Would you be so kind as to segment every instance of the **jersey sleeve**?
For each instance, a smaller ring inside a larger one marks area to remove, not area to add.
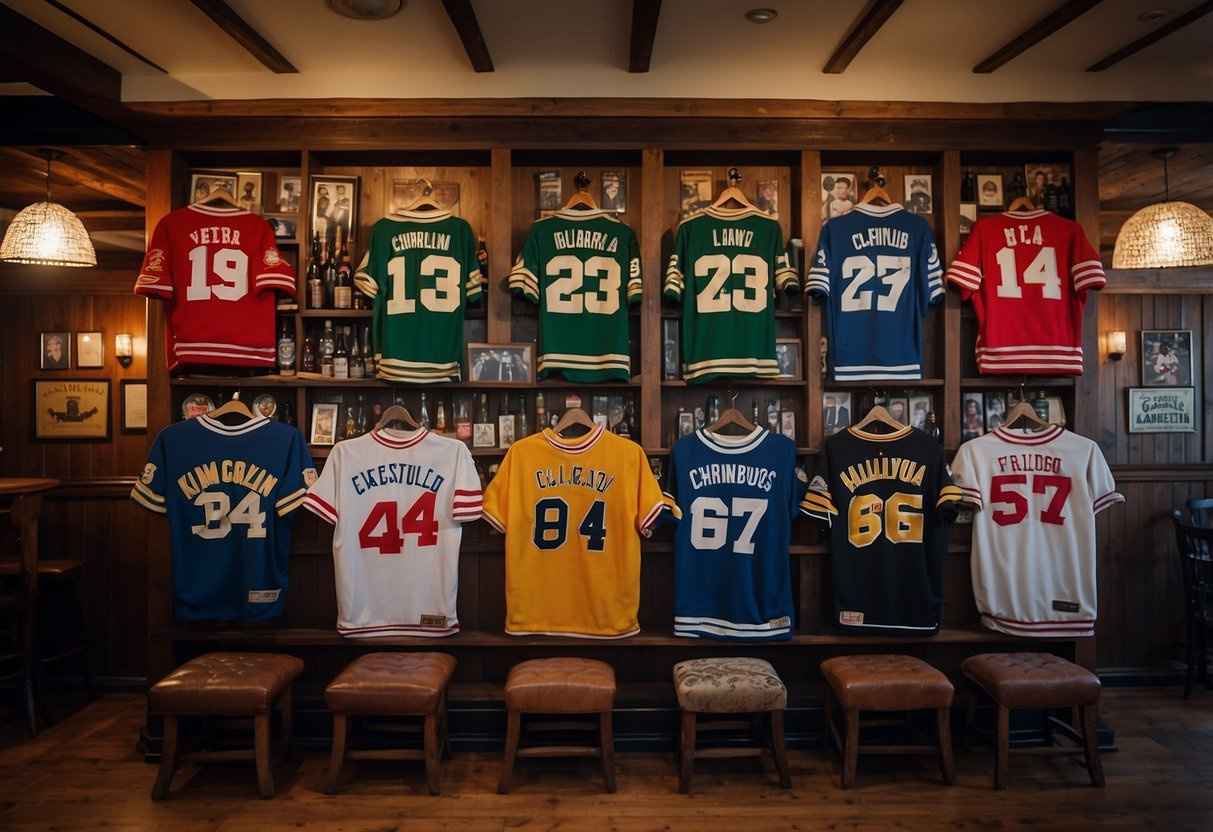
[[[675,239],[673,251],[669,259],[663,283],[663,297],[679,304],[682,300],[685,286],[684,279],[684,271],[687,255],[687,236],[684,223],[678,230]]]
[[[642,449],[637,445],[634,451],[636,455],[639,477],[637,515],[637,530],[643,533],[650,529],[672,505],[674,510],[678,509],[672,500],[668,500],[650,467]]]
[[[830,288],[831,236],[826,228],[823,227],[813,259],[813,264],[806,275],[804,289],[805,293],[813,297],[826,298],[830,293]]]
[[[366,249],[354,275],[355,287],[365,295],[373,299],[377,296],[379,289],[378,283],[374,276],[376,264],[376,259],[373,255],[375,246],[374,239],[374,233],[372,230],[372,242]]]
[[[642,300],[642,282],[641,259],[638,243],[634,233],[629,235],[628,256],[628,266],[627,299],[629,305],[636,305]]]
[[[479,480],[470,451],[463,444],[457,450],[458,455],[455,468],[455,480],[452,503],[452,516],[457,522],[464,523],[473,521],[482,517],[483,507],[483,496]]]
[[[501,533],[506,533],[510,493],[510,482],[513,464],[513,455],[512,448],[506,454],[499,465],[497,474],[484,490],[482,503],[483,519]]]
[[[833,501],[829,486],[830,472],[830,451],[828,445],[822,451],[818,459],[817,469],[800,503],[800,510],[803,514],[832,526],[834,519],[838,513]]]
[[[925,316],[930,305],[936,304],[943,300],[945,296],[942,277],[943,272],[936,246],[928,227],[920,236],[918,248],[916,254],[918,271],[925,283],[925,291],[920,293],[919,312],[920,316]]]
[[[255,263],[250,263],[250,276],[257,291],[281,291],[293,297],[297,294],[297,287],[293,268],[282,256],[276,244],[273,229],[262,219],[258,224],[258,239],[255,247],[249,250],[249,255],[255,259]]]
[[[980,290],[982,279],[981,267],[983,252],[982,242],[983,234],[979,221],[973,228],[960,252],[947,269],[945,277],[946,282],[956,285],[962,290],[962,296],[965,300]]]
[[[983,500],[978,480],[978,473],[975,456],[972,449],[972,442],[962,444],[951,466],[954,484],[960,489],[960,501],[970,505],[979,511],[983,509]]]
[[[1106,276],[1099,256],[1088,240],[1081,226],[1075,225],[1070,254],[1071,260],[1071,275],[1074,291],[1082,295],[1091,290],[1101,290],[1106,284]]]
[[[479,260],[477,253],[477,247],[475,238],[471,231],[470,226],[466,226],[465,240],[461,257],[465,265],[464,294],[467,303],[477,303],[481,299],[483,292]]]
[[[771,237],[773,245],[773,250],[769,255],[774,267],[774,287],[777,292],[785,292],[791,294],[798,294],[800,289],[798,276],[790,264],[788,256],[782,240],[782,233],[776,221],[771,220],[775,227]]]
[[[293,512],[303,505],[309,488],[317,480],[316,469],[300,433],[293,428],[283,425],[294,434],[290,442],[288,470],[280,481],[280,495],[275,504],[276,514],[281,517]]]
[[[319,477],[314,479],[303,500],[303,506],[331,525],[335,525],[339,517],[339,512],[337,492],[343,453],[339,443],[330,454]]]
[[[148,511],[160,514],[167,514],[166,494],[165,453],[163,438],[163,431],[154,441],[150,449],[143,468],[130,493],[131,500]]]
[[[1093,500],[1093,513],[1097,514],[1108,507],[1125,501],[1124,496],[1118,492],[1110,469],[1098,446],[1092,443],[1090,457],[1087,465],[1086,476]]]
[[[134,294],[165,300],[172,298],[174,293],[171,270],[172,256],[170,221],[166,215],[160,219],[155,227],[144,258],[134,289]]]
[[[538,274],[541,270],[538,235],[534,224],[525,241],[522,252],[518,256],[507,279],[508,287],[514,294],[519,295],[534,303],[538,304],[540,300]]]
[[[946,462],[945,451],[940,447],[935,467],[935,481],[933,485],[933,490],[936,495],[935,511],[945,523],[950,523],[955,519],[963,495],[961,489],[956,484],[952,473]]]

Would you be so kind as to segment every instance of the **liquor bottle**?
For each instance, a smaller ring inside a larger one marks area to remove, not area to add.
[[[446,418],[446,413],[444,400],[437,400],[435,418],[435,430],[440,433],[444,433],[447,429]]]
[[[719,420],[721,411],[720,408],[720,400],[718,396],[713,394],[708,397],[707,401],[706,424],[710,425]]]
[[[487,399],[487,393],[481,392],[479,396],[476,421],[481,424],[488,423],[489,419],[489,415]]]
[[[935,411],[929,411],[926,418],[925,432],[938,443],[942,443],[942,433]]]
[[[751,408],[752,412],[751,417],[751,421],[755,426],[759,426],[759,408],[757,399],[752,399]]]
[[[531,432],[527,415],[526,394],[523,392],[519,392],[519,406],[516,421],[516,439],[520,439],[526,437]]]
[[[357,335],[355,324],[354,330],[349,339],[349,378],[363,378],[365,375],[365,367],[360,340]]]
[[[483,287],[487,286],[489,275],[489,268],[487,248],[483,237],[478,238],[477,257],[480,273],[480,285]]]
[[[961,191],[961,203],[973,203],[977,202],[977,186],[975,172],[970,168],[966,170],[962,180]]]
[[[295,426],[295,421],[292,402],[289,398],[285,398],[279,412],[280,418],[283,423],[291,426]]]
[[[349,379],[349,354],[347,344],[346,336],[348,332],[348,327],[344,327],[338,331],[333,356],[333,377],[339,379]]]
[[[304,340],[301,371],[311,373],[316,372],[316,351],[315,340],[311,331],[307,331]]]
[[[616,430],[617,435],[626,438],[632,438],[635,424],[635,418],[634,403],[633,399],[629,396],[626,402],[623,416],[617,425]]]
[[[367,429],[368,432],[376,426],[382,418],[383,412],[382,404],[377,402],[372,405],[370,418]]]
[[[1050,182],[1046,184],[1043,197],[1043,207],[1048,211],[1052,213],[1059,213],[1059,207],[1058,188],[1054,183]]]
[[[365,394],[359,394],[357,399],[356,422],[356,428],[358,435],[365,433],[369,430],[367,423],[366,398]]]
[[[364,376],[368,378],[375,378],[377,371],[377,363],[371,341],[371,327],[368,325],[363,328],[362,339],[362,347],[364,367]]]
[[[1022,173],[1017,171],[1014,176],[1008,192],[1012,200],[1019,197],[1027,195],[1027,186]]]
[[[427,394],[424,390],[421,395],[419,419],[418,419],[420,427],[428,430],[430,426],[430,419],[428,407]]]
[[[295,340],[290,321],[283,317],[279,334],[277,349],[277,358],[279,375],[287,377],[294,376],[296,372]]]
[[[331,320],[326,320],[319,344],[321,376],[334,377],[334,355],[336,347],[335,337]]]
[[[1032,406],[1039,418],[1047,423],[1049,420],[1049,406],[1043,390],[1039,390],[1036,394],[1032,402]]]
[[[547,419],[544,395],[542,389],[536,391],[535,396],[535,419],[536,431],[543,431],[547,426]]]
[[[357,425],[353,406],[347,406],[346,415],[342,436],[343,439],[350,439],[354,438],[358,435],[357,430]]]
[[[322,281],[324,285],[324,308],[335,308],[335,291],[337,272],[332,247],[326,243],[325,248],[325,258],[322,265]]]
[[[307,282],[309,302],[309,307],[313,309],[323,308],[324,304],[320,242],[318,233],[314,233],[313,237],[311,255],[307,273]]]
[[[458,409],[455,417],[456,437],[459,440],[464,442],[470,446],[473,438],[473,426],[469,409],[469,403],[467,398],[460,398],[458,405]]]
[[[342,238],[342,230],[338,226],[334,246],[340,250],[335,265],[336,272],[334,290],[334,307],[338,309],[351,309],[353,288],[351,267],[350,267],[348,250]]]
[[[1057,211],[1063,217],[1070,219],[1074,219],[1073,193],[1067,176],[1061,176],[1061,183],[1057,189],[1057,202],[1058,206]]]

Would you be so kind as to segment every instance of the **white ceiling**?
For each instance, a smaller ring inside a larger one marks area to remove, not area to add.
[[[1174,17],[1201,5],[1202,0],[1107,0],[992,74],[973,74],[972,67],[1063,4],[1060,0],[906,0],[841,75],[823,75],[822,66],[868,5],[866,0],[663,0],[649,73],[628,73],[632,0],[472,0],[495,72],[474,72],[440,0],[410,0],[401,14],[380,22],[353,21],[331,13],[322,0],[227,0],[227,4],[299,70],[298,74],[272,74],[187,0],[60,0],[63,4],[169,71],[167,75],[149,67],[42,0],[2,0],[5,4],[121,72],[124,101],[286,98],[492,98],[529,97],[762,98],[842,100],[989,102],[1019,101],[1213,101],[1213,14],[1099,73],[1084,68],[1160,26],[1141,22],[1137,15],[1162,6]],[[776,7],[779,16],[766,26],[747,23],[742,13],[760,4]],[[0,94],[17,92],[19,85],[0,85]]]

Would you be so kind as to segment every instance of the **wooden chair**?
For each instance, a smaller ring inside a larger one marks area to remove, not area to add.
[[[1208,527],[1213,527],[1213,498],[1194,498],[1187,501],[1186,505],[1189,513],[1189,521],[1193,526]]]
[[[4,559],[0,566],[0,686],[19,689],[30,735],[35,736],[39,729],[38,715],[45,711],[36,664],[36,605],[38,580],[37,541],[37,518],[41,504],[41,495],[22,495],[14,499],[0,511],[8,515],[19,541],[18,556]]]
[[[1181,565],[1185,601],[1186,637],[1186,671],[1183,698],[1190,697],[1194,680],[1202,680],[1207,689],[1212,687],[1209,672],[1210,632],[1213,628],[1213,527],[1197,526],[1184,522],[1182,510],[1174,509],[1172,513]]]

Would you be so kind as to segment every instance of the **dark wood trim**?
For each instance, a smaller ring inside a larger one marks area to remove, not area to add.
[[[1213,464],[1188,464],[1186,465],[1163,465],[1159,466],[1131,465],[1110,465],[1116,482],[1121,483],[1135,482],[1141,483],[1213,482]]]
[[[1107,284],[1100,294],[1213,294],[1213,267],[1202,267],[1181,267],[1161,269],[1107,269]]]
[[[109,499],[128,499],[136,480],[134,476],[128,477],[107,477],[64,480],[52,491],[46,495],[46,500]]]
[[[297,74],[298,70],[260,34],[222,0],[190,0],[190,2],[207,16],[226,34],[270,70],[278,74]]]
[[[977,74],[991,73],[1024,52],[1031,48],[1102,2],[1104,0],[1069,0],[1021,33],[975,66],[972,71]]]
[[[1213,11],[1213,0],[1207,0],[1205,3],[1179,16],[1150,33],[1098,61],[1087,68],[1086,72],[1098,72],[1108,68],[1141,50],[1198,20]]]
[[[87,156],[73,153],[71,149],[67,147],[65,156],[54,163],[52,170],[52,178],[67,180],[135,206],[143,207],[146,196],[146,190],[141,179],[137,180],[121,178],[121,171],[115,167],[100,169],[89,166]],[[45,165],[45,161],[35,153],[25,151],[19,148],[10,148],[12,153],[19,156],[40,168]]]
[[[135,277],[142,262],[143,252],[117,253],[101,252],[98,257],[98,266],[94,268],[74,268],[0,263],[0,297],[40,295],[126,295],[132,293]]]
[[[486,43],[470,0],[442,0],[444,8],[462,43],[471,65],[476,73],[494,72],[494,66]]]
[[[903,0],[872,0],[851,29],[839,44],[821,71],[826,74],[841,74],[867,43],[891,17],[902,4]]]
[[[636,73],[645,73],[649,72],[656,32],[659,20],[662,0],[633,0],[630,45],[629,72]]]

